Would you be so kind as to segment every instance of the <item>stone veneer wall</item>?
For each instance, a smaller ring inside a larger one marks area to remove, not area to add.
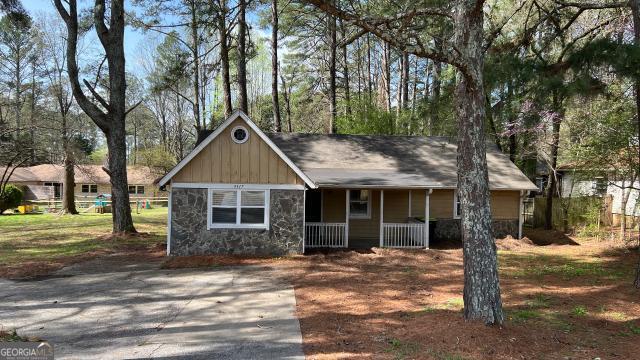
[[[460,219],[438,219],[436,223],[435,232],[435,240],[441,240],[445,241],[450,240],[461,240],[460,225]],[[493,220],[493,227],[495,238],[502,238],[510,235],[514,238],[518,236],[518,219],[513,220]]]
[[[215,229],[207,230],[207,189],[197,189],[173,188],[172,193],[170,255],[222,254],[281,255],[302,253],[303,247],[304,219],[304,190],[270,190],[270,226],[269,230],[261,229]]]

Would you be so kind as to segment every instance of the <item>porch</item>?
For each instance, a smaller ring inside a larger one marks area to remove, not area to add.
[[[390,190],[376,189],[331,189],[307,190],[305,205],[305,248],[368,248],[372,247],[403,248],[429,248],[430,233],[429,215],[429,205],[431,190],[417,189]]]

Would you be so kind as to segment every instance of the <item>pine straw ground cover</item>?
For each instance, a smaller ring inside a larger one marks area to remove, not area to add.
[[[209,266],[237,264],[258,264],[272,268],[274,275],[284,275],[293,283],[306,354],[311,359],[363,358],[392,359],[548,359],[640,359],[640,292],[631,287],[637,252],[613,244],[586,240],[562,239],[564,245],[538,246],[528,241],[514,245],[518,240],[508,239],[498,241],[498,247],[513,250],[499,250],[500,270],[506,321],[503,327],[489,327],[473,322],[465,322],[462,317],[462,252],[459,248],[411,251],[380,249],[360,253],[351,251],[318,253],[311,255],[277,259],[250,259],[219,256],[211,257],[177,258],[168,262],[165,267]],[[546,237],[538,231],[535,236]]]

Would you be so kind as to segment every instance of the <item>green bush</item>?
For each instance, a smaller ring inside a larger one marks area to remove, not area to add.
[[[7,185],[2,193],[0,193],[0,214],[2,214],[5,210],[12,209],[18,206],[21,202],[23,197],[23,193],[21,189],[13,185]]]

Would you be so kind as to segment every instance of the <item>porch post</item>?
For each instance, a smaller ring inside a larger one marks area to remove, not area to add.
[[[518,239],[522,239],[522,235],[523,223],[524,219],[523,218],[524,209],[524,205],[523,201],[525,196],[529,195],[529,191],[520,190],[520,195],[519,207],[518,228]]]
[[[384,230],[383,226],[384,220],[383,222],[384,213],[383,215],[384,203],[384,190],[380,190],[380,214],[379,235],[379,246],[382,248],[384,244]]]
[[[349,204],[350,196],[350,190],[346,188],[345,193],[345,198],[346,208],[345,215],[346,213],[345,222],[345,229],[344,234],[345,238],[343,243],[345,248],[348,248],[349,230],[350,207],[350,202]]]
[[[424,244],[426,249],[430,248],[429,247],[429,230],[430,222],[429,224],[430,212],[430,194],[432,193],[433,189],[426,189],[425,192],[425,222],[424,229],[425,233],[424,234]]]

